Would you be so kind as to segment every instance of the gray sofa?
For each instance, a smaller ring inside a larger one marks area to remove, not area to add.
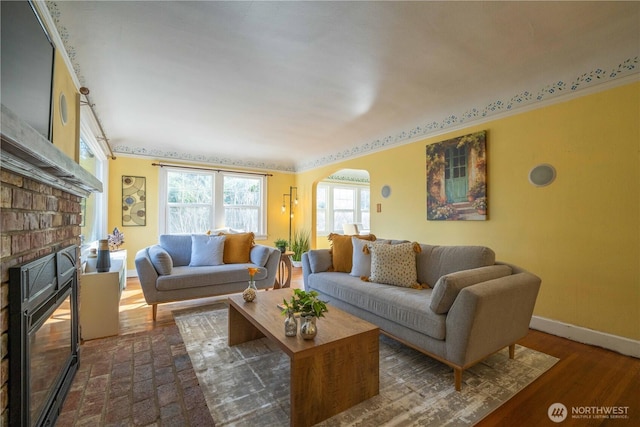
[[[540,278],[515,266],[495,262],[495,253],[489,248],[477,246],[437,246],[420,244],[421,251],[415,255],[417,282],[427,286],[417,289],[363,281],[359,275],[332,271],[332,253],[329,249],[312,250],[302,256],[304,289],[320,292],[320,298],[339,308],[380,327],[381,332],[453,368],[456,391],[461,389],[463,371],[503,348],[509,347],[509,357],[514,358],[515,342],[527,334],[535,303],[541,282]],[[358,253],[354,250],[353,271],[356,267]]]
[[[157,318],[157,304],[241,292],[247,288],[249,279],[248,267],[257,267],[258,270],[254,277],[257,289],[266,289],[274,285],[281,254],[278,249],[262,245],[254,245],[250,246],[247,262],[231,263],[216,263],[219,265],[192,265],[192,235],[160,235],[159,244],[147,247],[137,252],[135,259],[136,269],[146,302],[153,307],[153,321]]]

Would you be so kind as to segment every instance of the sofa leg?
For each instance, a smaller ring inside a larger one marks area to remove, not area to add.
[[[454,368],[454,372],[455,390],[457,391],[461,391],[462,376],[463,370],[459,368]]]
[[[152,317],[154,322],[156,321],[157,315],[157,304],[152,304]]]
[[[509,357],[510,359],[514,359],[515,355],[515,344],[511,344],[509,347]]]

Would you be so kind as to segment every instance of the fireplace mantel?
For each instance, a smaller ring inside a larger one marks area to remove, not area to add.
[[[10,109],[2,105],[1,110],[1,144],[0,148],[1,167],[34,180],[39,181],[81,197],[87,197],[91,192],[103,192],[103,185],[97,178],[83,168],[27,124],[16,116]]]

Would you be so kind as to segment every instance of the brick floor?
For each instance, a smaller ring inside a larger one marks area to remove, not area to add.
[[[79,368],[56,424],[57,427],[76,426],[179,426],[208,427],[214,424],[177,326],[173,325],[158,328],[148,332],[88,341],[81,346]]]

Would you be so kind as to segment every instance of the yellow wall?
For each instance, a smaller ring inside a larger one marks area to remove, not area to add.
[[[297,185],[308,196],[319,180],[342,168],[366,169],[371,175],[371,231],[379,237],[405,239],[434,244],[477,244],[493,247],[499,260],[515,263],[539,275],[543,280],[534,315],[636,340],[640,337],[640,83],[635,83],[432,138],[298,174]],[[471,221],[443,222],[426,220],[425,145],[480,130],[487,130],[489,220],[482,222]],[[528,182],[528,171],[540,162],[555,165],[558,177],[549,187],[536,188]],[[391,197],[383,199],[379,191],[385,183],[392,188]],[[314,215],[306,215],[304,225],[308,227],[316,220]],[[307,212],[312,210],[313,198],[305,198]],[[323,237],[313,247],[327,247]],[[382,213],[375,213],[376,203],[382,203]]]
[[[297,186],[299,199],[294,226],[310,229],[315,222],[313,192],[317,182],[341,168],[367,169],[371,177],[371,230],[380,237],[406,239],[435,244],[477,244],[493,247],[499,260],[517,264],[539,275],[543,280],[534,315],[636,340],[640,338],[640,82],[497,120],[488,123],[297,174],[274,174],[268,181],[268,239],[260,243],[271,245],[277,237],[288,237],[288,216],[281,214],[282,195],[289,192],[289,185]],[[426,220],[425,145],[481,130],[487,130],[489,221],[442,222]],[[137,250],[157,241],[157,186],[158,168],[151,166],[151,160],[120,157],[110,162],[109,229],[121,225],[121,175],[147,176],[147,227],[123,227],[130,256],[128,269],[134,269],[133,258]],[[527,180],[528,170],[540,163],[551,163],[557,170],[557,180],[548,187],[535,188]],[[392,189],[389,199],[382,199],[380,188],[388,184]],[[312,247],[327,247],[326,239],[317,240],[312,236]],[[382,203],[382,213],[375,213],[376,203]]]
[[[80,97],[72,78],[59,51],[56,50],[54,65],[54,76],[52,100],[53,113],[52,116],[53,134],[52,143],[74,161],[79,162]],[[65,94],[67,105],[67,123],[63,125],[61,118],[60,107],[60,98],[61,92]]]
[[[128,250],[128,270],[135,270],[134,258],[137,251],[147,246],[158,243],[159,227],[159,168],[151,165],[158,160],[117,156],[116,160],[109,160],[109,166],[108,229],[110,233],[117,226],[125,235],[125,244],[121,247]],[[266,240],[256,240],[257,243],[273,246],[273,241],[279,238],[288,239],[288,216],[281,213],[282,195],[289,192],[289,186],[294,185],[294,174],[274,173],[267,181],[268,212],[267,221],[267,228],[269,233]],[[146,177],[146,185],[147,197],[146,201],[147,217],[146,226],[122,227],[122,215],[121,211],[122,201],[122,175],[141,176]]]

